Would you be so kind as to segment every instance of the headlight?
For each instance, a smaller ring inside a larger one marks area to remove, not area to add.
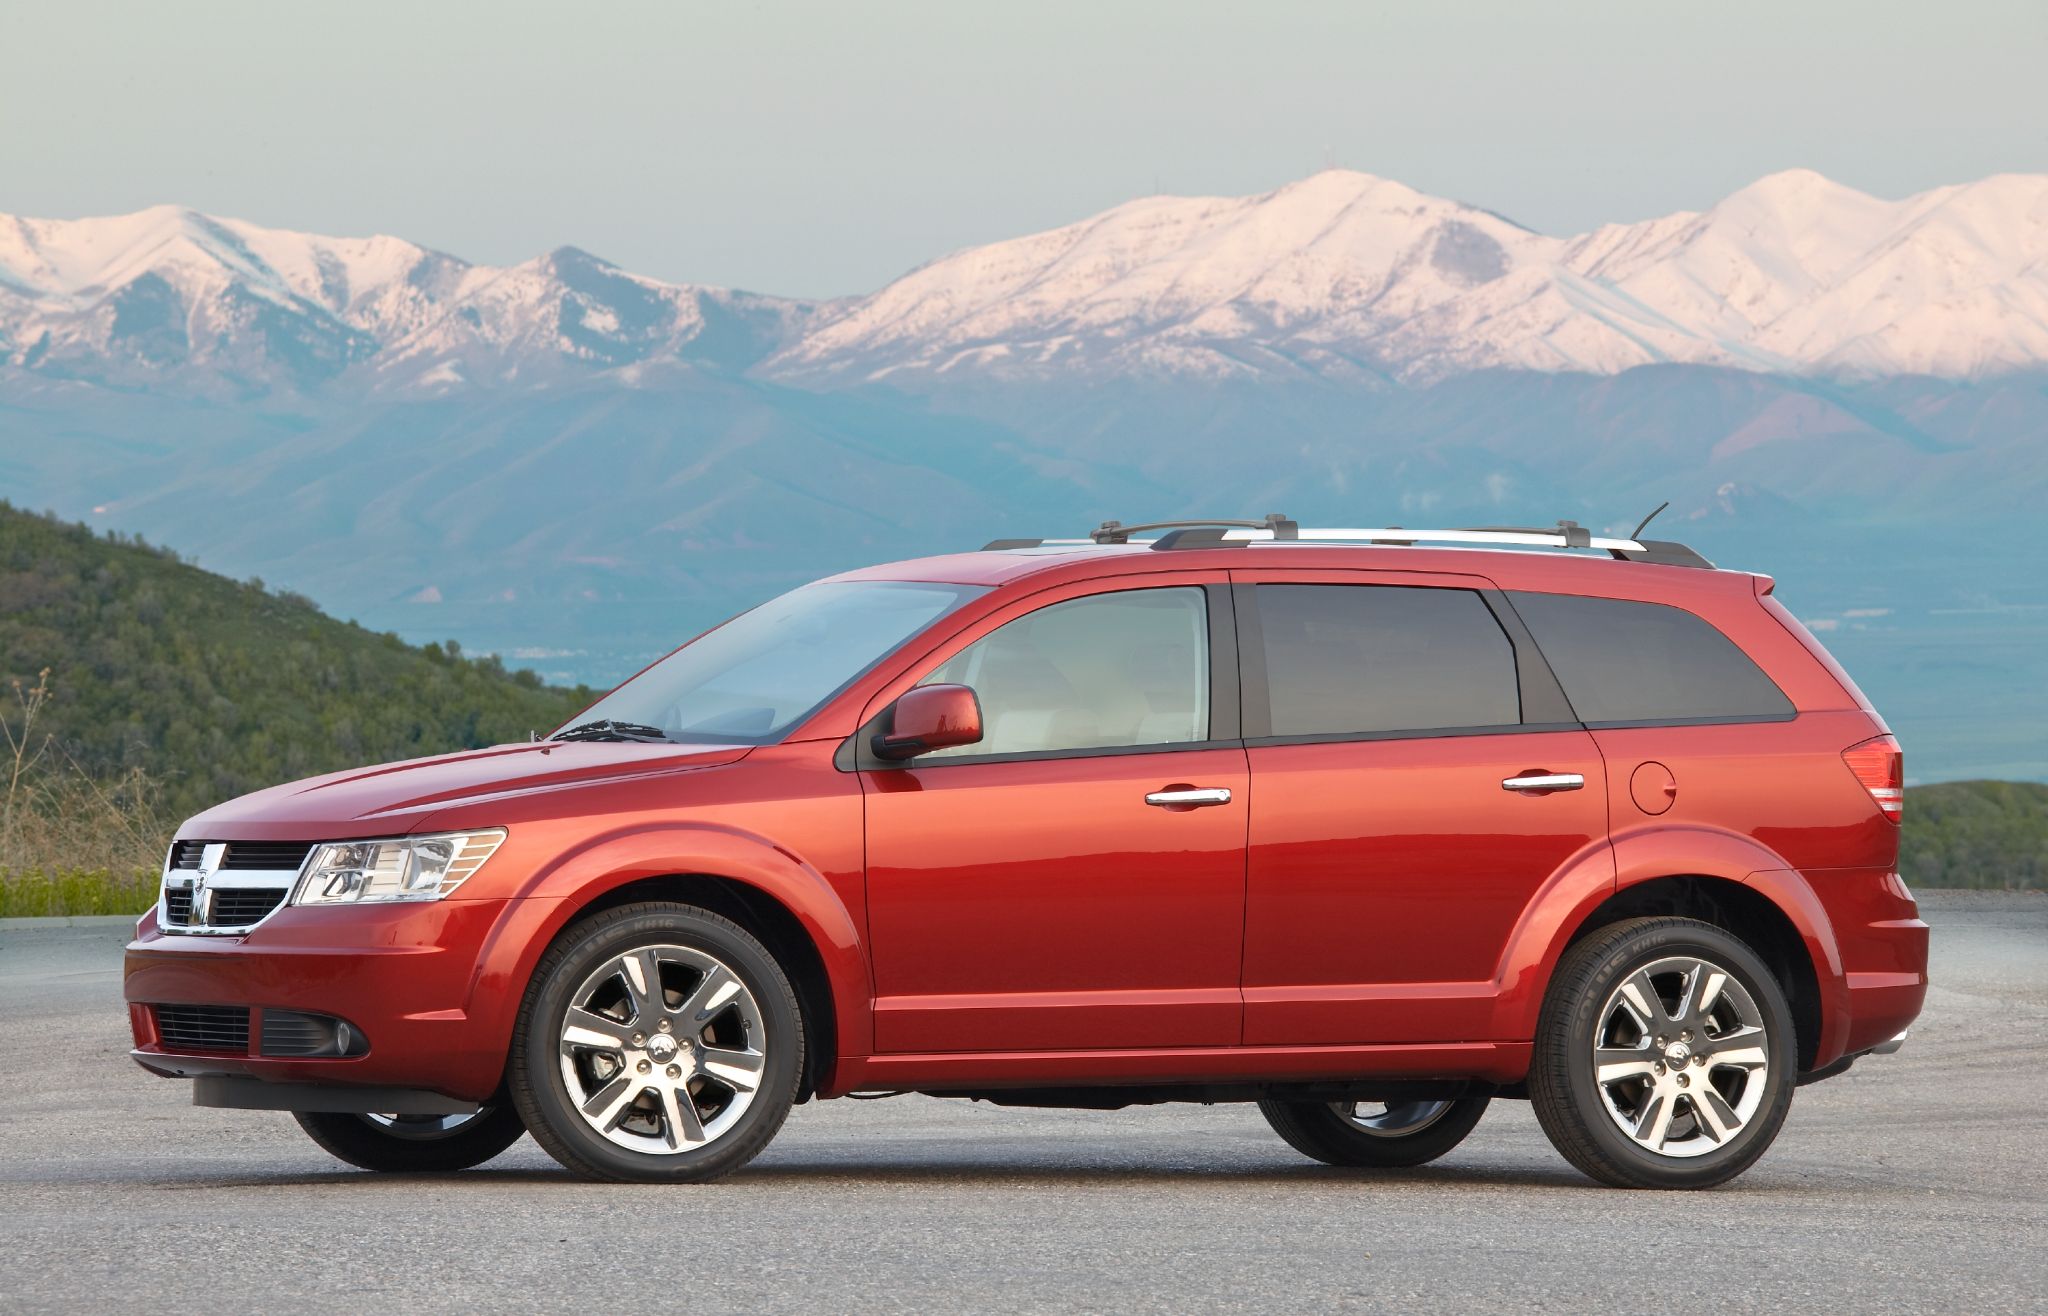
[[[311,905],[441,899],[476,872],[504,841],[507,832],[499,828],[485,831],[383,840],[337,842],[315,846],[293,899],[296,904]]]

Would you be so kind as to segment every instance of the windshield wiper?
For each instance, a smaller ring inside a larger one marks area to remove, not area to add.
[[[660,728],[650,725],[604,719],[600,719],[579,724],[555,734],[549,739],[557,741],[585,740],[594,741],[661,742],[670,743],[670,737]]]

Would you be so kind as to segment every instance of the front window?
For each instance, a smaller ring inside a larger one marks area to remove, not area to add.
[[[1107,593],[1060,602],[1013,620],[960,652],[924,681],[973,687],[982,706],[984,738],[976,744],[926,752],[917,762],[1005,754],[1041,754],[1201,742],[1208,737],[1209,689],[1206,600],[1200,587],[1172,587]]]
[[[578,718],[571,730],[597,723],[654,730],[673,741],[760,745],[774,741],[931,623],[986,590],[981,586],[916,582],[852,581],[815,583],[781,595],[703,635],[604,697]]]

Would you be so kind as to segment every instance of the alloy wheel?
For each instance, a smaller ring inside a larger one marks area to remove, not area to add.
[[[609,1142],[635,1152],[670,1155],[701,1149],[731,1129],[752,1105],[764,1079],[767,1037],[762,1009],[749,987],[727,964],[702,950],[675,944],[636,948],[612,957],[587,976],[571,996],[559,1030],[559,1065],[571,1102],[587,1125]]]
[[[1705,1155],[1727,1145],[1744,1131],[1762,1103],[1768,1086],[1771,1048],[1764,1017],[1755,1000],[1728,968],[1696,955],[1659,958],[1625,977],[1609,996],[1597,1020],[1590,1059],[1596,1088],[1611,1120],[1637,1145],[1662,1157],[1688,1158]]]

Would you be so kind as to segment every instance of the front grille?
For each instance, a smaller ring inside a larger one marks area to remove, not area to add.
[[[278,870],[297,871],[304,862],[312,847],[310,843],[240,842],[229,842],[221,866],[222,870]]]
[[[250,1012],[246,1007],[209,1005],[158,1005],[153,1007],[158,1035],[165,1050],[247,1053],[249,1044]]]
[[[285,888],[218,888],[211,891],[210,924],[219,927],[240,927],[257,922],[281,904],[287,893]]]
[[[287,900],[292,878],[305,863],[313,845],[306,842],[220,841],[182,840],[172,846],[163,881],[163,926],[166,931],[189,934],[223,932],[234,935],[266,918]],[[216,875],[231,872],[251,876],[217,880]],[[217,868],[206,868],[209,850],[217,860]],[[262,885],[248,886],[237,882],[256,882]]]

